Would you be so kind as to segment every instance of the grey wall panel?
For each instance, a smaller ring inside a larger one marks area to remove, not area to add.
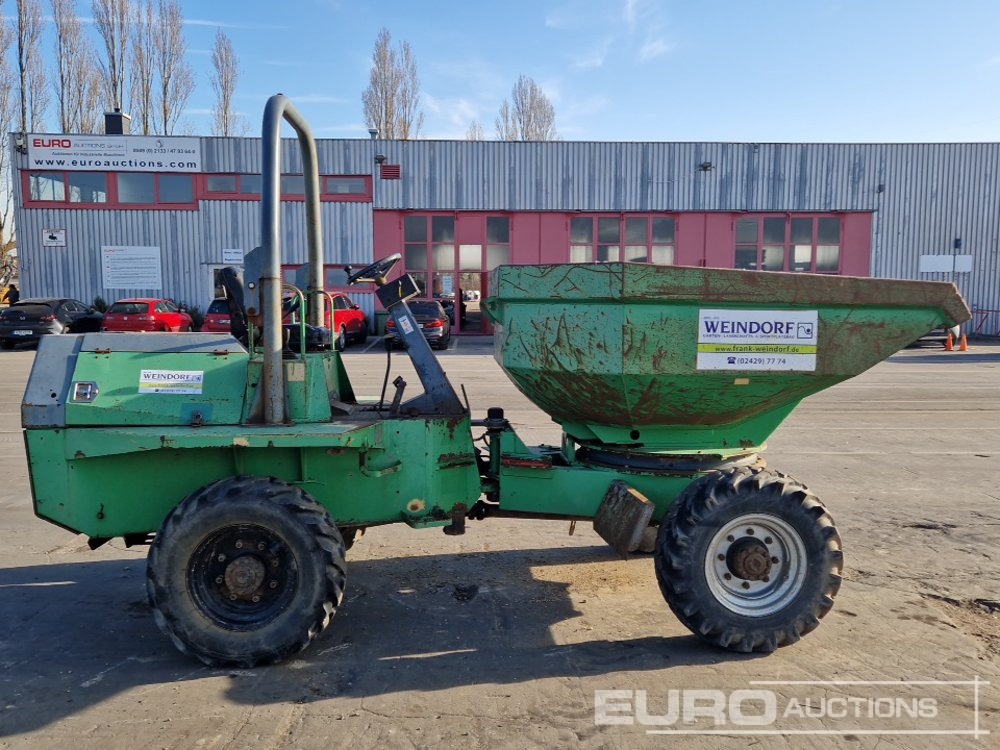
[[[204,308],[213,297],[212,269],[222,265],[223,249],[240,248],[247,252],[259,243],[259,203],[252,201],[203,201],[197,211],[20,210],[18,214],[21,243],[21,279],[24,296],[66,295],[90,302],[99,294],[109,302],[129,296],[165,296]],[[368,204],[322,203],[326,263],[360,265],[372,261],[372,214]],[[101,268],[101,245],[159,246],[161,253],[162,289],[104,289]],[[283,264],[305,263],[307,255],[304,222],[304,203],[282,203],[282,236]],[[43,228],[66,228],[67,248],[41,248]],[[375,310],[369,294],[367,313]]]

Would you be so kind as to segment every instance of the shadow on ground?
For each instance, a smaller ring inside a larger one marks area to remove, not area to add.
[[[412,690],[431,691],[466,685],[504,685],[543,678],[668,669],[673,666],[716,663],[751,658],[709,648],[692,636],[648,637],[616,640],[614,631],[601,634],[599,639],[564,646],[552,642],[551,626],[579,615],[567,594],[568,582],[541,581],[531,576],[530,567],[590,562],[621,563],[605,546],[359,560],[350,564],[348,596],[328,630],[297,660],[252,672],[208,669],[178,653],[156,627],[144,593],[144,560],[85,562],[0,570],[0,707],[0,737],[41,729],[125,691],[230,674],[229,699],[247,705],[289,702],[305,703],[336,696],[361,697]],[[665,604],[655,615],[662,618],[664,632],[679,628]]]

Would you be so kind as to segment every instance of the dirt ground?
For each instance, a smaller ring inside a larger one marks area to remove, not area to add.
[[[181,656],[155,626],[144,593],[145,548],[126,549],[120,539],[91,552],[83,539],[33,517],[19,419],[19,404],[33,352],[0,352],[0,523],[7,541],[0,549],[0,748],[296,748],[655,748],[829,747],[868,748],[1000,747],[1000,345],[977,345],[968,353],[946,353],[937,348],[905,351],[853,380],[807,400],[776,433],[766,454],[770,465],[803,480],[829,506],[844,540],[847,574],[834,608],[818,629],[799,643],[767,656],[734,654],[705,646],[674,618],[660,595],[649,556],[619,559],[584,522],[571,537],[565,522],[493,520],[472,523],[462,538],[399,526],[371,529],[349,554],[348,594],[332,625],[309,650],[286,664],[253,670],[212,670]],[[489,341],[457,340],[440,358],[455,384],[465,384],[476,417],[499,404],[527,443],[557,442],[559,429],[517,392],[492,359]],[[344,354],[358,393],[378,394],[386,356],[376,348]],[[819,713],[782,713],[776,723],[737,722],[739,711],[767,710],[766,691],[782,712],[806,704]],[[726,724],[694,711],[724,695]],[[595,705],[611,702],[610,717],[631,723],[595,723]],[[688,700],[690,722],[668,720],[671,706]],[[920,697],[928,715],[898,714]],[[405,356],[395,355],[396,370],[413,383]],[[862,706],[846,718],[831,707]],[[871,716],[881,706],[897,707],[891,716]],[[760,703],[735,700],[750,690]],[[677,731],[720,732],[676,736]]]

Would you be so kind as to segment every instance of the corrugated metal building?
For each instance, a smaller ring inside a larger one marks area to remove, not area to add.
[[[487,271],[499,263],[623,260],[957,281],[971,307],[999,310],[1000,144],[811,144],[399,141],[326,139],[318,143],[328,284],[337,289],[343,282],[342,267],[402,250],[405,268],[432,294],[473,298],[486,293]],[[132,295],[167,296],[204,307],[216,293],[214,272],[259,243],[260,139],[29,135],[13,162],[23,297],[62,294],[88,301],[99,295],[110,300]],[[297,143],[287,139],[283,153],[283,261],[290,269],[305,261],[304,208]],[[370,315],[375,302],[368,293],[349,291]],[[486,330],[477,315],[463,322],[465,331]]]

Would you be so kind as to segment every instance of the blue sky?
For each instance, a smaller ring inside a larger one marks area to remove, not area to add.
[[[1000,140],[1000,1],[960,0],[951,3],[897,0],[672,0],[463,2],[335,0],[182,0],[191,62],[199,85],[187,108],[193,131],[210,133],[210,51],[217,26],[231,37],[243,68],[237,101],[255,133],[266,96],[279,91],[291,96],[320,137],[367,137],[359,96],[366,85],[374,38],[383,25],[413,48],[422,85],[425,119],[423,138],[462,138],[474,117],[493,138],[496,111],[520,74],[532,76],[555,103],[557,131],[564,140],[674,140],[886,142]],[[89,2],[80,2],[80,15],[89,16]]]

